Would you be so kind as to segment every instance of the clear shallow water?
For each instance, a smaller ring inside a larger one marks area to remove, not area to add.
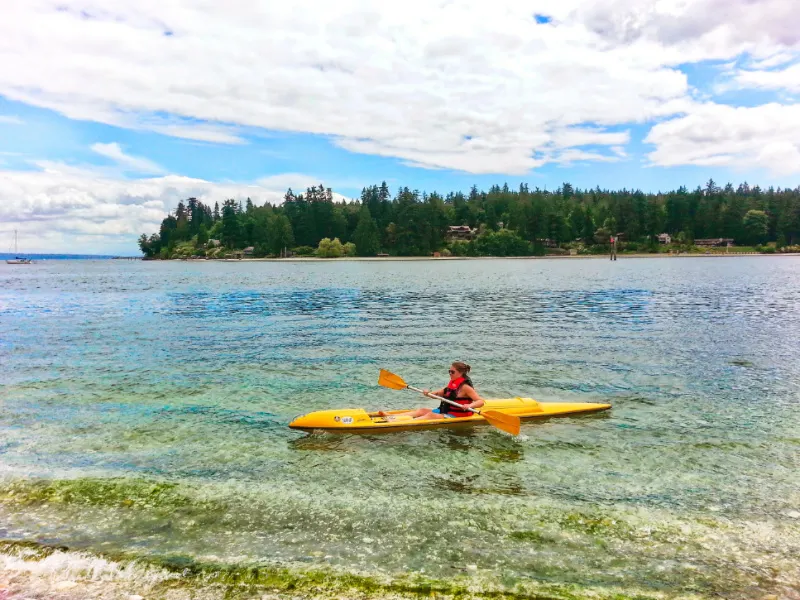
[[[89,552],[231,566],[268,565],[362,573],[392,581],[411,576],[468,583],[472,591],[527,590],[526,586],[563,585],[622,594],[691,593],[745,598],[797,590],[800,547],[800,309],[800,260],[792,257],[522,261],[518,260],[301,263],[151,263],[108,261],[43,263],[24,268],[0,266],[0,538],[66,545]],[[470,362],[478,389],[486,397],[532,396],[541,400],[611,401],[611,413],[526,424],[516,440],[487,427],[374,436],[304,435],[285,427],[296,414],[337,406],[398,407],[424,405],[420,398],[376,386],[378,369],[386,367],[419,386],[441,386],[451,360]]]

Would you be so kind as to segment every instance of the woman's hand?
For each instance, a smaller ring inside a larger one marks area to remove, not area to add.
[[[423,394],[426,396],[430,396],[431,391],[427,389],[423,389]]]

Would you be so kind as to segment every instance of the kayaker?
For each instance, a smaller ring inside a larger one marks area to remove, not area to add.
[[[453,362],[449,370],[450,382],[443,388],[437,391],[423,390],[426,396],[440,396],[456,402],[466,407],[477,409],[484,405],[484,401],[476,391],[472,382],[468,375],[471,369],[469,365],[463,362]],[[437,409],[423,408],[412,411],[392,415],[380,410],[377,415],[393,420],[398,417],[410,417],[414,419],[433,419],[470,417],[473,413],[468,410],[462,410],[448,403],[442,401]]]

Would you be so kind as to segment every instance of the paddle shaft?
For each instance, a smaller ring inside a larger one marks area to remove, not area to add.
[[[478,410],[458,403],[436,395],[428,392],[427,396],[438,399],[456,407],[462,410],[467,410],[479,415],[482,413]],[[425,394],[424,390],[408,385],[407,388],[420,393]]]

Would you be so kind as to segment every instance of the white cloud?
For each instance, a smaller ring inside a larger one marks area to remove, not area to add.
[[[800,63],[796,63],[783,69],[775,70],[738,70],[734,76],[734,80],[739,87],[746,88],[756,88],[770,90],[785,90],[793,92],[800,92]]]
[[[748,68],[757,70],[762,69],[768,69],[783,66],[800,58],[800,53],[790,52],[782,51],[784,52],[779,52],[759,58],[755,58],[748,61],[747,64]]]
[[[210,205],[228,198],[244,201],[248,196],[259,206],[267,202],[281,204],[287,186],[291,185],[296,193],[304,192],[307,187],[320,183],[317,178],[300,174],[272,175],[251,184],[219,183],[175,175],[133,180],[110,176],[108,172],[50,162],[40,162],[36,171],[0,170],[0,240],[8,236],[12,229],[19,229],[21,238],[27,239],[25,251],[90,252],[135,252],[135,241],[141,233],[156,233],[162,219],[177,206],[177,202],[193,196]],[[344,199],[340,194],[334,194],[337,200]]]
[[[0,24],[0,92],[10,98],[58,110],[70,117],[157,130],[169,134],[221,142],[237,142],[248,127],[325,134],[348,150],[396,157],[413,164],[481,173],[522,174],[547,162],[556,162],[574,127],[589,123],[599,128],[626,123],[644,122],[673,114],[689,101],[687,78],[672,66],[680,61],[680,52],[658,40],[630,42],[602,34],[588,0],[541,1],[535,11],[554,16],[553,24],[537,25],[530,2],[522,0],[380,3],[361,0],[238,3],[207,3],[111,0],[34,0],[12,6],[13,16]],[[595,145],[620,145],[619,134],[598,137]],[[627,0],[613,9],[634,9],[639,1]]]
[[[110,159],[115,162],[126,171],[137,173],[159,174],[164,172],[164,169],[149,159],[127,155],[121,148],[118,143],[96,143],[91,146],[91,150],[100,155]]]
[[[25,124],[23,120],[16,116],[10,115],[0,115],[0,124],[20,125]]]
[[[141,121],[133,125],[134,128],[139,127],[145,128],[168,136],[207,142],[226,144],[241,144],[246,143],[244,139],[235,133],[236,128],[218,126],[200,125],[161,124],[150,122],[145,123]],[[116,125],[129,126],[119,121]]]
[[[590,145],[596,145],[617,146],[627,144],[630,140],[630,134],[628,131],[618,132],[607,132],[600,129],[587,127],[581,128],[576,127],[559,131],[554,137],[555,145],[562,148],[566,148]]]
[[[685,56],[694,60],[727,58],[745,51],[755,50],[758,54],[768,54],[771,49],[796,47],[800,45],[800,29],[797,25],[797,8],[794,2],[785,0],[663,0],[656,1],[628,0],[592,0],[580,3],[572,15],[601,37],[616,43],[629,43],[639,40],[655,42],[671,49],[678,47]]]
[[[67,116],[217,143],[243,143],[245,135],[269,129],[324,135],[346,150],[397,158],[415,166],[483,173],[524,174],[544,164],[563,162],[582,154],[582,160],[604,160],[623,155],[629,140],[618,126],[650,123],[695,111],[697,94],[678,66],[702,60],[733,61],[745,56],[753,59],[741,84],[774,89],[776,76],[756,73],[800,52],[795,2],[787,0],[543,0],[459,0],[410,0],[403,2],[297,0],[289,4],[264,0],[236,3],[145,0],[30,0],[5,7],[0,27],[0,93],[8,98],[57,110]],[[552,17],[549,24],[536,24],[534,12]]]
[[[710,103],[698,107],[684,116],[666,121],[654,126],[644,141],[656,145],[656,149],[647,156],[652,164],[662,166],[692,165],[723,166],[739,169],[759,167],[778,175],[787,175],[800,172],[800,104],[790,105],[770,104],[754,107],[734,107]]]
[[[577,149],[570,149],[558,155],[560,156],[558,162],[566,165],[570,165],[575,162],[586,162],[590,161],[605,162],[615,162],[620,160],[619,155],[606,155],[595,152],[590,152]]]

